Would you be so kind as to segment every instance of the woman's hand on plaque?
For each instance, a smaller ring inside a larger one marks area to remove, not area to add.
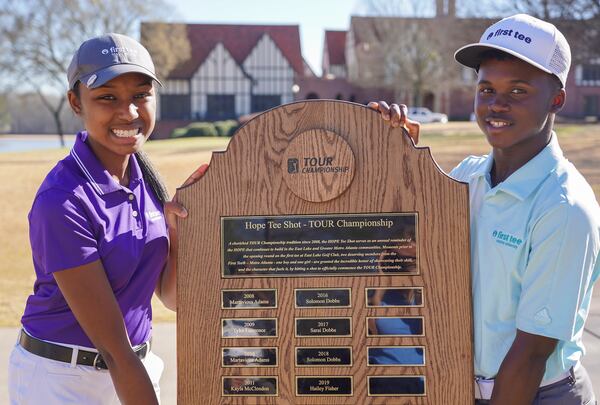
[[[368,103],[368,107],[380,113],[382,118],[386,121],[389,121],[391,126],[394,128],[401,127],[405,129],[416,145],[418,142],[420,130],[420,124],[417,122],[409,119],[407,113],[407,105],[393,103],[390,105],[384,101],[373,101]]]
[[[168,261],[159,279],[155,290],[156,294],[164,305],[175,312],[177,307],[176,293],[176,289],[178,245],[178,236],[177,227],[178,219],[183,219],[188,216],[188,212],[184,206],[177,201],[177,193],[172,200],[164,204],[164,214],[168,228],[170,243]],[[190,175],[187,180],[183,183],[182,187],[190,185],[198,181],[204,175],[208,168],[208,164],[203,164]]]
[[[185,207],[177,201],[177,195],[176,193],[171,202],[165,202],[164,209],[164,213],[169,230],[176,231],[177,227],[177,218],[187,218],[188,213]],[[195,170],[184,182],[181,187],[185,187],[195,183],[205,174],[209,166],[208,164],[203,164]]]

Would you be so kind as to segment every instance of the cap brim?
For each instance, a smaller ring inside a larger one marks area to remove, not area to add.
[[[492,44],[474,43],[462,47],[455,52],[454,57],[456,61],[463,65],[474,69],[478,68],[481,62],[481,56],[483,52],[492,49],[504,52],[524,61],[545,72],[552,74],[552,72],[546,68],[534,61],[521,55],[513,50]]]
[[[140,73],[149,77],[158,83],[162,87],[163,85],[153,72],[139,65],[133,64],[115,64],[87,75],[81,77],[80,81],[89,88],[96,88],[105,84],[109,81],[121,75],[128,73]],[[97,77],[90,83],[90,80],[93,76]]]

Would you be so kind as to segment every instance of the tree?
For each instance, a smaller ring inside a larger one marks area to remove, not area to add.
[[[2,94],[0,94],[0,133],[8,131],[10,127],[11,118],[8,112],[8,106],[7,99],[6,95]]]
[[[586,20],[600,15],[600,1],[596,0],[512,0],[504,4],[503,8],[506,13],[526,13],[544,20],[570,19],[573,20]]]
[[[160,17],[165,19],[165,10],[169,9],[163,0],[0,0],[0,49],[3,55],[0,59],[0,76],[4,79],[0,84],[12,91],[35,91],[52,115],[63,146],[64,142],[61,113],[66,103],[66,71],[71,58],[81,42],[88,38],[108,32],[116,32],[134,36],[139,23],[144,18]],[[59,97],[48,97],[54,95]]]
[[[185,24],[179,24],[156,22],[148,24],[144,23],[141,27],[141,42],[147,47],[153,58],[158,75],[161,80],[166,78],[171,71],[181,63],[190,59],[191,55],[191,45],[187,33],[187,28]]]
[[[561,30],[566,37],[570,45],[574,64],[587,63],[600,57],[600,48],[598,44],[600,33],[600,0],[512,0],[504,3],[501,9],[503,15],[511,15],[517,13],[525,13],[553,23]]]
[[[430,34],[416,24],[407,23],[403,24],[393,24],[393,27],[389,27],[388,35],[392,34],[393,40],[384,41],[382,45],[384,56],[383,62],[385,82],[389,86],[393,86],[397,82],[401,87],[400,89],[411,95],[411,103],[415,106],[423,106],[425,92],[434,90],[435,83],[440,82],[443,72],[443,67],[438,47],[432,41]],[[382,24],[387,27],[392,24]]]
[[[441,54],[444,50],[440,45],[440,41],[427,30],[424,24],[433,21],[430,17],[436,14],[435,2],[425,2],[417,0],[369,0],[367,12],[375,17],[368,20],[369,24],[362,33],[370,46],[377,47],[371,52],[380,55],[379,63],[383,64],[378,69],[374,69],[364,85],[383,84],[393,89],[398,99],[406,98],[409,94],[411,100],[405,100],[415,106],[422,106],[424,102],[424,96],[426,92],[435,91],[436,83],[440,83],[444,70]]]

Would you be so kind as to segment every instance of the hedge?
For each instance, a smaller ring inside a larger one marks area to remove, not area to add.
[[[194,122],[183,128],[178,128],[172,131],[171,138],[190,137],[213,136],[231,136],[239,126],[236,120],[227,120],[226,121],[206,122]]]
[[[216,129],[219,136],[229,136],[233,135],[233,134],[238,127],[238,125],[237,121],[233,120],[227,120],[225,121],[218,121],[214,122],[214,125]]]

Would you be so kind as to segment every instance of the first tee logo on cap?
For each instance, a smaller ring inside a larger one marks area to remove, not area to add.
[[[101,52],[103,55],[108,55],[109,53],[113,55],[117,54],[121,54],[125,55],[129,54],[133,55],[137,55],[138,51],[135,49],[129,47],[121,46],[117,47],[113,46],[114,47],[106,48],[102,49]]]
[[[97,77],[97,75],[96,74],[92,74],[88,79],[86,83],[87,87],[90,87],[96,81]]]
[[[532,39],[516,30],[510,29],[498,29],[498,30],[490,32],[487,37],[486,39],[489,40],[492,38],[500,36],[511,36],[517,39],[525,42],[529,45],[532,41]],[[514,30],[514,35],[513,33]]]

